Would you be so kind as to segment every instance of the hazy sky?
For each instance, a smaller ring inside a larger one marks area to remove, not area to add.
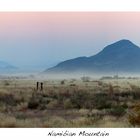
[[[18,67],[25,68],[40,68],[44,69],[48,67],[56,64],[61,61],[68,59],[73,58],[80,56],[88,56],[93,55],[100,51],[105,46],[121,39],[128,39],[140,46],[140,12],[76,12],[46,12],[30,13],[26,12],[20,13],[5,13],[1,12],[0,15],[0,60],[6,61]]]

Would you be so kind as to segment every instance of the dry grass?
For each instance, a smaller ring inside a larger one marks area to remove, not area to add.
[[[69,80],[44,81],[44,88],[43,92],[39,92],[35,90],[35,80],[21,80],[23,79],[15,80],[0,80],[0,127],[134,127],[140,125],[136,122],[137,118],[132,115],[130,117],[127,110],[132,110],[134,113],[137,103],[140,99],[140,80],[132,79],[128,82],[125,78],[125,80],[122,79],[116,82],[115,80],[93,80],[88,77],[84,77],[84,79],[80,80],[73,79]]]

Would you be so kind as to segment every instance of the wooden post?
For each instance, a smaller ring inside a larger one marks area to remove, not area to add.
[[[37,82],[36,84],[36,88],[38,91],[39,87],[39,82]]]
[[[43,82],[39,83],[41,84],[41,86],[40,90],[43,91]]]

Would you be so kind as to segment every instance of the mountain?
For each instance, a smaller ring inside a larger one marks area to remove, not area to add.
[[[47,73],[67,73],[80,72],[91,73],[95,72],[100,73],[107,73],[114,72],[112,73],[125,72],[127,73],[132,72],[140,72],[140,48],[129,40],[123,39],[105,47],[104,49],[97,54],[89,57],[80,57],[73,59],[67,60],[63,62],[60,63],[54,67],[50,68],[45,71]]]
[[[0,72],[12,72],[18,69],[18,68],[6,62],[2,61],[0,61]]]

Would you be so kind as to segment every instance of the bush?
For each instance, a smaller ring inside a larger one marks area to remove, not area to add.
[[[121,106],[114,106],[110,111],[109,109],[109,114],[114,116],[119,117],[123,116],[126,112],[124,108]]]
[[[53,100],[49,102],[47,106],[47,109],[57,109],[59,107],[58,100]]]
[[[95,108],[96,109],[100,109],[111,108],[111,99],[109,95],[105,94],[92,94],[88,93],[85,91],[78,91],[70,97],[71,104],[73,105],[73,108],[77,108],[79,109],[83,108],[87,109],[91,109]]]
[[[138,105],[135,105],[133,109],[132,109],[130,114],[129,115],[128,119],[131,125],[136,126],[140,126],[140,104],[136,104]]]
[[[64,85],[65,84],[65,80],[62,80],[61,83],[61,85]]]
[[[39,105],[39,101],[35,99],[30,99],[29,103],[28,104],[28,108],[31,109],[37,109]]]
[[[140,93],[139,92],[135,92],[134,94],[133,92],[133,99],[135,100],[139,100],[140,98]]]
[[[93,100],[94,98],[93,102],[94,100],[94,108],[98,109],[102,109],[111,108],[111,106],[110,97],[108,95],[104,94],[95,94]]]
[[[74,108],[78,108],[78,109],[82,108],[86,108],[86,104],[91,101],[90,94],[85,92],[86,91],[78,91],[70,97],[71,103],[72,103]]]
[[[10,94],[6,95],[0,95],[0,102],[6,104],[6,105],[15,106],[17,105],[17,102],[15,98],[14,100],[14,96]]]
[[[64,108],[67,109],[73,108],[73,105],[70,99],[66,99],[64,102]]]
[[[5,86],[9,86],[10,85],[10,81],[6,80],[3,81],[4,85]]]
[[[128,105],[125,103],[121,106],[126,109],[128,108]]]

